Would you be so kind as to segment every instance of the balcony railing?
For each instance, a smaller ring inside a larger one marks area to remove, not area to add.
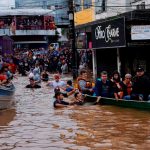
[[[55,30],[55,24],[53,23],[48,24],[50,25],[19,25],[15,28],[18,30]]]
[[[6,35],[11,36],[16,35],[14,36],[24,35],[22,36],[33,35],[47,35],[52,36],[56,35],[56,31],[54,30],[47,30],[43,28],[34,28],[36,27],[33,28],[29,27],[31,28],[20,29],[16,29],[16,30],[12,32],[11,28],[3,29],[5,28],[1,29],[0,30],[0,36]]]
[[[28,35],[55,35],[55,30],[46,30],[42,29],[44,30],[37,29],[35,30],[16,30],[15,35],[25,35],[23,36]]]

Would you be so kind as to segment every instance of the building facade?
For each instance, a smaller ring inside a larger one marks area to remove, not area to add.
[[[55,30],[54,25],[58,27],[57,28],[70,25],[69,24],[68,13],[68,0],[57,0],[53,1],[49,0],[28,0],[24,1],[20,0],[1,0],[0,4],[4,11],[1,11],[0,16],[0,36],[4,36],[7,35],[11,37],[14,41],[15,47],[20,48],[29,48],[42,47],[47,48],[49,44],[57,41],[60,34],[61,30]]]
[[[93,7],[94,3],[94,0],[76,0],[75,3],[76,8],[75,11],[75,25],[79,25],[89,23],[87,22],[91,22],[95,20],[95,16],[94,12],[95,8]]]
[[[150,9],[150,1],[148,0],[122,0],[118,1],[114,0],[95,0],[95,7],[96,5],[95,12],[95,20],[105,19],[106,18],[119,15],[123,13],[128,12],[135,10],[148,9]]]
[[[123,75],[128,72],[134,74],[137,67],[139,66],[143,67],[148,74],[150,74],[149,62],[147,56],[149,42],[149,38],[145,39],[142,35],[138,35],[138,33],[133,33],[135,32],[141,28],[145,28],[145,30],[149,30],[149,26],[147,26],[150,22],[149,17],[146,17],[149,15],[150,1],[146,0],[124,0],[118,1],[112,0],[102,1],[104,0],[100,1],[99,2],[102,9],[98,11],[98,9],[95,13],[95,16],[96,20],[102,20],[106,22],[111,19],[110,26],[112,22],[113,23],[114,19],[120,16],[122,16],[125,20],[124,25],[125,38],[124,42],[127,43],[121,46],[123,47],[110,46],[110,48],[104,47],[100,46],[99,49],[96,50],[97,56],[101,56],[101,57],[106,54],[106,58],[102,57],[106,60],[102,66],[106,67],[101,67],[99,64],[103,64],[99,61],[104,60],[102,59],[98,59],[97,63],[98,72],[104,69],[108,70],[107,71],[111,70],[111,72],[114,70],[118,70]],[[109,58],[108,53],[111,57],[114,56],[114,58],[113,59]],[[107,66],[111,66],[107,68],[104,64],[108,64]],[[107,53],[107,55],[105,50],[105,48],[107,48]],[[144,33],[144,29],[140,31]],[[139,38],[136,36],[140,36]],[[144,46],[144,48],[141,47]],[[110,61],[109,65],[108,63]],[[142,49],[143,51],[140,50]]]
[[[123,77],[126,72],[134,75],[136,68],[140,66],[144,68],[148,75],[150,75],[150,62],[148,56],[148,50],[150,47],[150,40],[149,36],[150,28],[150,21],[149,17],[150,13],[149,7],[150,1],[146,0],[123,0],[119,1],[111,0],[95,0],[95,21],[76,26],[77,32],[86,31],[84,32],[90,31],[92,38],[93,59],[93,72],[99,75],[102,70],[106,70],[110,75],[114,70],[118,70]]]
[[[9,62],[10,61],[12,56],[14,53],[13,48],[13,44],[14,44],[12,39],[8,36],[0,36],[0,58],[4,57],[3,58],[3,60],[6,60],[4,61]]]
[[[16,8],[40,8],[49,9],[53,10],[53,17],[54,15],[56,25],[61,27],[62,26],[69,25],[68,12],[68,0],[54,0],[56,1],[48,0],[26,0],[24,1],[20,0],[16,0]]]
[[[31,49],[32,48],[38,48],[40,47],[47,48],[50,42],[51,43],[57,41],[57,37],[58,37],[56,26],[55,28],[54,18],[51,14],[51,10],[47,10],[39,8],[37,9],[16,9],[4,10],[0,10],[0,36],[4,36],[7,35],[13,39],[14,41],[15,47],[20,49],[25,48]]]
[[[10,9],[15,8],[15,0],[1,0],[0,3],[0,9]]]

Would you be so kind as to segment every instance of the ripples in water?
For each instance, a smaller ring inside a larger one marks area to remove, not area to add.
[[[16,101],[17,101],[15,109],[0,112],[0,150],[7,150],[11,149],[16,150],[72,150],[102,150],[121,149],[134,150],[150,149],[150,117],[149,112],[140,111],[132,109],[128,109],[116,107],[104,106],[83,106],[75,107],[71,109],[67,108],[58,110],[53,108],[53,90],[45,86],[45,83],[42,83],[42,88],[34,90],[24,88],[27,83],[27,78],[21,77],[15,80],[16,90]]]

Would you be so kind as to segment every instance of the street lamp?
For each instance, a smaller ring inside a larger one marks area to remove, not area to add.
[[[68,34],[72,35],[69,37],[71,38],[70,41],[71,39],[72,51],[72,69],[73,79],[76,79],[78,75],[77,64],[77,57],[76,42],[76,36],[75,31],[74,16],[74,11],[73,0],[70,0],[69,3],[69,14],[70,28],[70,33]]]

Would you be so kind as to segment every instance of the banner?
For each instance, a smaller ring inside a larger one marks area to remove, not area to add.
[[[146,40],[150,39],[150,25],[139,25],[135,26],[132,26],[131,29],[131,39],[134,40]]]
[[[124,47],[126,46],[125,31],[125,19],[123,18],[119,18],[112,20],[108,21],[93,25],[92,28],[92,44],[93,48],[107,48],[120,47]]]

